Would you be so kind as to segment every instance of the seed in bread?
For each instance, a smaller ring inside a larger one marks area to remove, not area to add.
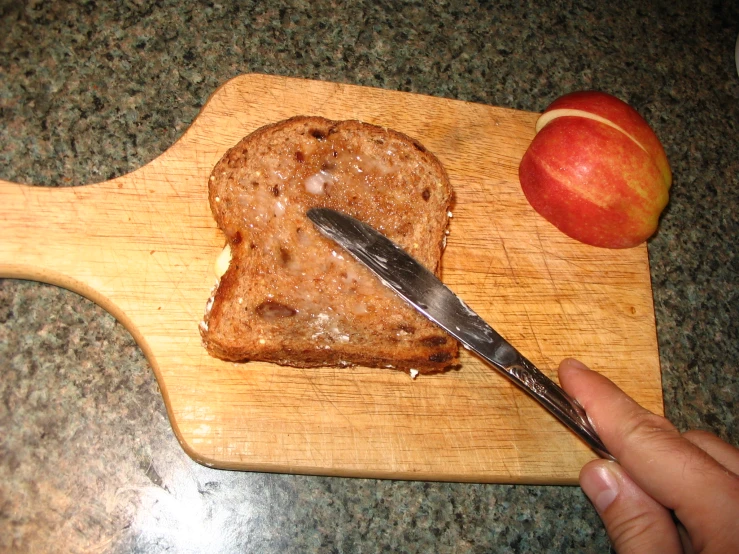
[[[384,287],[371,273],[331,241],[319,234],[305,214],[310,207],[326,207],[341,211],[366,222],[396,242],[428,268],[438,273],[452,197],[451,185],[440,161],[416,141],[395,131],[355,121],[331,121],[323,118],[300,116],[258,129],[229,150],[215,167],[209,181],[210,207],[231,251],[229,263],[207,306],[200,334],[210,355],[230,361],[256,360],[301,367],[362,365],[428,373],[442,371],[458,363],[458,343]]]

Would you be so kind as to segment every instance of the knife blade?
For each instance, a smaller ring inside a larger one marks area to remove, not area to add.
[[[609,459],[614,459],[590,423],[584,410],[579,403],[544,374],[470,308],[432,273],[392,241],[368,225],[348,215],[326,208],[313,208],[307,211],[307,215],[321,233],[338,244],[364,265],[386,285],[414,308],[455,338],[466,348],[481,357],[531,396],[576,434],[600,456]]]

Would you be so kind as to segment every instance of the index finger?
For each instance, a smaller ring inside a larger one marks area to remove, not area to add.
[[[574,360],[565,360],[560,366],[560,381],[564,389],[575,397],[583,406],[603,441],[638,486],[663,505],[671,509],[700,545],[713,533],[725,534],[724,519],[716,515],[734,513],[739,503],[739,477],[717,462],[703,450],[681,436],[678,430],[667,420],[644,409],[609,380]]]

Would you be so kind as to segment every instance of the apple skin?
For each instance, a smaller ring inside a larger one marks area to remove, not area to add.
[[[520,164],[519,175],[523,191],[528,201],[537,212],[567,235],[586,244],[608,248],[629,248],[642,243],[656,231],[661,213],[668,201],[672,177],[663,147],[649,125],[627,104],[608,94],[597,92],[578,92],[561,97],[548,107],[537,122],[537,133]]]
[[[562,110],[578,110],[602,117],[618,126],[637,140],[650,155],[658,166],[669,188],[672,178],[668,161],[661,142],[646,121],[630,106],[614,96],[602,92],[586,91],[570,93],[559,98],[546,108],[544,114]]]

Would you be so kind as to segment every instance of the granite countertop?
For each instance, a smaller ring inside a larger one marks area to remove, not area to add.
[[[65,1],[53,2],[0,0],[0,179],[59,187],[97,182],[132,171],[158,156],[187,129],[210,93],[234,75],[253,72],[320,79],[415,92],[539,112],[559,95],[577,89],[601,89],[628,101],[650,122],[664,143],[675,177],[669,206],[649,246],[666,414],[680,429],[705,428],[738,445],[739,352],[737,235],[739,212],[739,82],[733,54],[739,26],[739,3],[677,0],[610,2],[507,2],[475,8],[464,2],[352,2],[350,9],[333,2],[287,2]],[[0,551],[139,552],[372,552],[376,551],[451,552],[608,551],[609,543],[598,516],[578,487],[489,485],[385,481],[219,471],[192,463],[176,442],[152,371],[129,333],[101,308],[73,293],[40,283],[4,279],[0,289]]]

